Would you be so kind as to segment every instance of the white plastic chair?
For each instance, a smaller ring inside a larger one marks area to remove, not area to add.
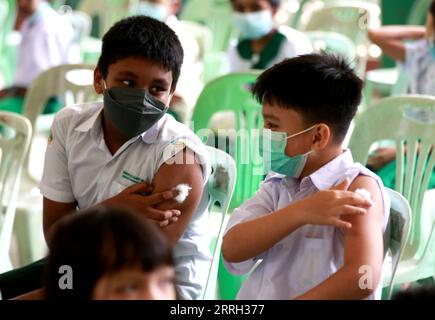
[[[364,73],[367,59],[367,47],[369,43],[367,35],[367,31],[375,22],[380,13],[379,5],[364,1],[348,1],[343,0],[341,1],[332,1],[327,3],[321,7],[311,12],[309,16],[301,18],[301,24],[298,28],[304,31],[325,31],[341,33],[353,41],[357,51],[357,62],[356,64],[358,73],[361,77]]]
[[[208,191],[208,206],[210,214],[209,221],[209,226],[214,228],[212,229],[213,238],[210,245],[212,250],[212,259],[210,269],[208,274],[207,281],[203,294],[202,299],[213,300],[216,296],[216,289],[219,260],[221,249],[224,227],[226,220],[226,214],[228,210],[235,185],[236,175],[236,166],[232,157],[226,153],[213,147],[206,146],[213,170],[206,187]],[[216,204],[220,205],[217,208]]]
[[[2,111],[0,114],[0,199],[1,203],[0,212],[0,273],[13,269],[9,253],[13,229],[20,179],[24,162],[30,143],[32,133],[32,129],[29,120],[22,116],[15,113]]]
[[[435,260],[435,219],[433,199],[434,190],[428,190],[429,181],[435,165],[435,104],[435,97],[431,96],[410,95],[384,98],[360,114],[356,120],[349,145],[355,160],[365,165],[372,145],[378,141],[387,140],[393,140],[396,145],[396,180],[395,190],[402,194],[408,201],[412,210],[412,219],[410,236],[406,244],[402,259],[398,266],[394,281],[398,284],[415,281],[433,276]]]
[[[388,254],[388,264],[386,265],[392,268],[386,270],[387,274],[384,278],[383,286],[388,288],[387,289],[386,299],[390,300],[393,292],[395,275],[405,247],[409,235],[411,224],[411,209],[407,200],[399,193],[389,188],[386,188],[391,202],[389,222],[386,234],[387,239],[384,244]]]
[[[49,129],[54,118],[53,114],[41,115],[48,98],[54,96],[59,96],[64,99],[66,105],[94,100],[95,96],[93,85],[93,74],[94,66],[82,64],[76,65],[63,65],[52,68],[39,75],[32,83],[25,96],[24,114],[30,121],[34,129],[31,146],[26,159],[20,190],[20,196],[17,207],[16,230],[21,264],[27,264],[45,255],[45,242],[42,230],[42,199],[37,185],[42,174],[43,164]]]
[[[316,31],[308,31],[304,33],[307,36],[316,52],[323,51],[330,53],[338,54],[346,57],[349,62],[353,63],[356,57],[356,49],[354,43],[346,36],[342,34],[336,32]]]

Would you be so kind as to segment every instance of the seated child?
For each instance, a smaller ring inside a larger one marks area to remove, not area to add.
[[[381,48],[383,53],[399,62],[401,69],[409,75],[409,92],[412,94],[435,95],[435,35],[434,31],[435,25],[435,0],[431,4],[427,17],[426,26],[385,26],[378,29],[370,30],[369,35],[370,40]],[[369,159],[367,163],[369,167],[377,172],[387,187],[395,188],[395,181],[396,165],[394,160],[396,152],[395,148],[389,147],[385,147],[377,150]],[[435,188],[435,171],[431,176],[429,188]],[[410,43],[405,43],[404,40],[416,40]]]
[[[275,16],[281,4],[281,0],[230,0],[234,11],[233,19],[235,28],[240,32],[240,40],[236,43],[231,44],[228,51],[231,72],[242,71],[253,69],[266,69],[281,61],[298,55],[312,52],[312,47],[308,38],[300,32],[286,26],[279,26],[275,19]]]
[[[157,227],[138,214],[124,209],[101,206],[93,208],[76,215],[70,216],[62,220],[52,237],[46,270],[46,298],[50,300],[68,299],[127,300],[161,300],[176,299],[174,280],[174,263],[171,247],[166,238]]]
[[[263,106],[264,128],[260,145],[260,152],[263,156],[266,171],[270,171],[256,194],[233,212],[229,221],[223,241],[222,252],[227,269],[234,274],[247,274],[259,262],[238,293],[238,299],[347,299],[380,298],[383,257],[383,235],[389,216],[389,199],[379,178],[360,164],[353,161],[350,150],[343,150],[342,143],[352,119],[360,102],[362,82],[343,58],[325,54],[310,54],[286,60],[265,71],[258,79],[252,91]]]
[[[52,67],[62,64],[71,62],[72,57],[69,53],[72,44],[73,36],[73,30],[70,24],[55,11],[50,6],[48,2],[44,0],[30,0],[26,1],[17,1],[17,20],[20,20],[20,26],[21,40],[18,52],[17,68],[15,74],[12,86],[4,89],[0,91],[0,110],[11,111],[21,113],[24,103],[24,97],[27,89],[35,78],[42,72],[47,70]],[[58,101],[54,97],[46,103],[45,113],[49,113],[57,111],[61,107]]]

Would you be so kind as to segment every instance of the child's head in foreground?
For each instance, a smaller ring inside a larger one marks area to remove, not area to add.
[[[271,130],[273,135],[280,131],[284,145],[283,150],[285,157],[307,156],[301,172],[294,175],[295,177],[304,176],[304,173],[314,171],[324,164],[325,159],[334,157],[342,151],[341,146],[347,132],[352,119],[356,113],[361,97],[362,83],[348,63],[343,58],[328,54],[322,53],[320,54],[308,54],[285,60],[262,73],[257,80],[253,90],[255,96],[263,106],[264,127]]]
[[[51,240],[50,250],[46,272],[46,299],[72,299],[123,300],[156,300],[175,299],[176,295],[174,283],[174,262],[171,248],[165,237],[157,227],[138,214],[119,208],[100,206],[88,210],[82,213],[72,215],[61,221]]]

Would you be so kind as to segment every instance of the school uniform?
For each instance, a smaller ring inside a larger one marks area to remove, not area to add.
[[[29,87],[31,83],[40,73],[58,65],[70,62],[69,51],[72,45],[73,35],[73,30],[70,24],[55,11],[51,8],[49,4],[43,1],[39,6],[36,12],[24,21],[20,29],[21,37],[17,63],[17,67],[13,82],[13,86],[25,87]]]
[[[409,83],[410,93],[414,94],[435,95],[435,57],[430,53],[426,38],[412,43],[407,43],[405,46],[405,61],[402,66],[409,76]]]
[[[287,58],[291,58],[299,55],[311,53],[313,51],[312,46],[308,38],[301,32],[286,26],[279,26],[276,32],[260,54],[256,54],[252,51],[251,40],[247,39],[231,43],[228,52],[228,56],[231,72],[241,71],[245,71],[253,69],[267,69]]]
[[[333,226],[313,225],[304,225],[291,233],[259,256],[239,263],[231,263],[224,260],[225,267],[233,274],[246,274],[258,263],[256,267],[245,282],[238,294],[237,299],[290,299],[300,296],[324,281],[342,267],[344,262],[344,234],[342,229]],[[267,177],[256,194],[233,212],[226,229],[225,233],[238,224],[270,214],[287,206],[294,201],[305,198],[321,190],[329,189],[347,177],[352,181],[359,175],[369,176],[375,179],[382,191],[383,211],[382,231],[385,231],[389,217],[390,201],[380,179],[373,173],[361,165],[353,161],[351,152],[347,150],[312,174],[300,180],[271,172]],[[382,285],[381,281],[374,293],[367,299],[380,299]]]
[[[90,207],[118,194],[126,188],[141,181],[152,181],[160,166],[185,147],[195,152],[201,165],[205,185],[211,170],[209,159],[201,141],[185,126],[178,122],[171,116],[166,114],[153,126],[141,135],[131,138],[112,156],[105,143],[102,125],[103,102],[94,102],[64,108],[56,116],[51,131],[51,135],[46,154],[43,174],[40,187],[43,196],[54,201],[67,203],[76,201],[80,210]],[[198,299],[203,289],[210,265],[211,258],[208,246],[210,240],[206,234],[207,206],[202,204],[197,210],[187,228],[174,249],[176,264],[176,279],[177,289],[182,299]]]

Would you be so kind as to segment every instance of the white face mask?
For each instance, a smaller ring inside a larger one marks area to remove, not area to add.
[[[158,4],[152,3],[145,1],[140,1],[135,7],[132,12],[137,15],[144,15],[153,18],[162,22],[165,22],[167,18],[169,15],[169,11],[168,7],[162,4]]]
[[[235,27],[240,31],[242,38],[255,40],[260,38],[268,34],[272,30],[274,25],[273,20],[272,14],[270,10],[263,10],[250,13],[237,13],[237,12],[233,14],[233,23]]]

